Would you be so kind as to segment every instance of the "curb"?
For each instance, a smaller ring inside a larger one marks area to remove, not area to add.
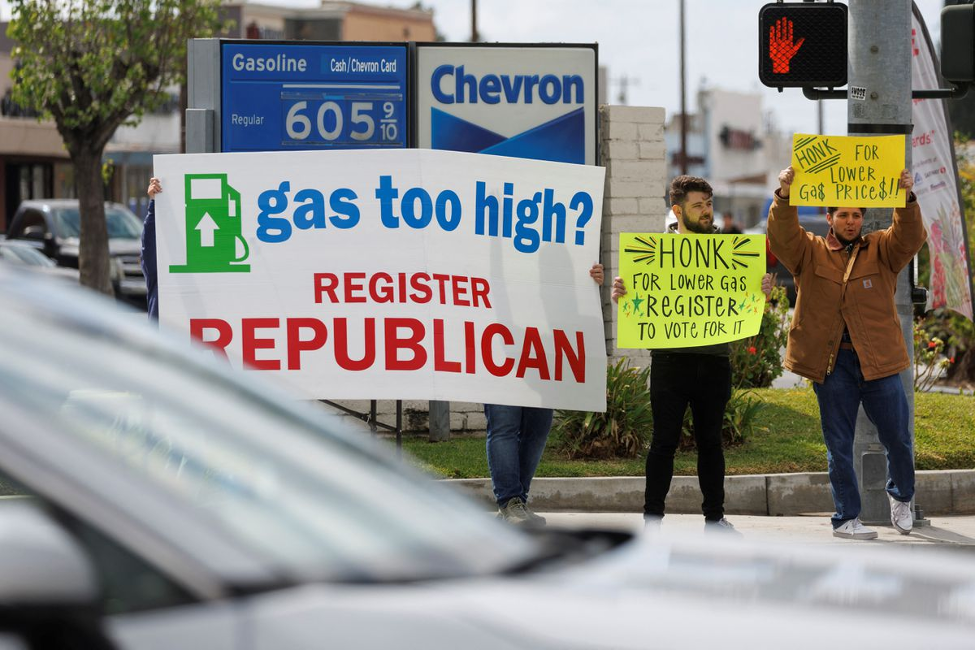
[[[725,480],[726,502],[726,514],[772,516],[793,516],[816,513],[832,513],[834,509],[827,472],[785,474],[728,476]],[[643,508],[645,477],[596,477],[592,478],[535,478],[532,484],[532,507],[538,511],[601,512],[641,512]],[[975,511],[975,470],[939,470],[916,472],[916,502],[926,515],[972,515]],[[679,514],[697,514],[701,512],[701,495],[696,476],[675,476],[666,501],[667,512]],[[495,507],[490,478],[478,479],[445,479],[446,483],[453,485],[490,507]]]

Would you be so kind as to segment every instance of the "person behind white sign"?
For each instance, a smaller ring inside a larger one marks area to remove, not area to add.
[[[646,462],[646,479],[644,517],[648,527],[659,527],[665,513],[665,501],[673,475],[674,457],[679,443],[686,409],[691,406],[697,450],[697,473],[703,498],[702,507],[707,531],[740,535],[724,515],[724,492],[725,462],[722,444],[722,428],[726,405],[731,395],[732,377],[728,343],[693,347],[652,350],[650,396],[653,418],[653,435]],[[698,177],[684,175],[674,178],[670,188],[671,210],[677,221],[666,226],[666,233],[693,235],[721,234],[714,222],[712,189],[708,182]],[[615,303],[628,292],[622,277],[614,277],[611,300]],[[765,274],[761,288],[768,297],[772,288],[772,275]]]
[[[768,218],[769,248],[795,277],[798,293],[784,361],[786,369],[813,381],[820,412],[823,438],[827,449],[828,471],[836,512],[831,519],[834,536],[851,539],[875,539],[879,533],[864,526],[859,519],[861,504],[853,460],[855,423],[860,404],[877,429],[879,440],[886,450],[888,477],[886,488],[890,503],[892,525],[902,534],[910,534],[912,527],[910,502],[914,494],[913,444],[909,426],[909,407],[899,374],[911,366],[894,299],[898,275],[925,243],[926,235],[910,172],[902,170],[898,186],[906,191],[906,207],[894,209],[891,227],[862,235],[864,207],[828,207],[827,220],[831,227],[826,237],[810,235],[799,225],[796,207],[789,204],[790,188],[795,174],[791,166],[779,174],[780,187],[775,191]]]
[[[158,321],[158,295],[156,249],[155,208],[155,195],[163,191],[158,178],[152,177],[147,192],[150,200],[147,209],[141,240],[141,254],[140,261],[147,285],[147,312],[151,321]]]
[[[547,408],[484,404],[487,423],[486,448],[488,465],[500,518],[512,524],[523,526],[545,526],[545,519],[531,510],[528,506],[530,485],[544,450],[553,419],[553,410]],[[603,265],[596,263],[589,270],[590,277],[599,285],[603,285],[604,277]]]

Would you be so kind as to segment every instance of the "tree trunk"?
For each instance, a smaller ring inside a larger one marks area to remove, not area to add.
[[[95,152],[81,145],[72,156],[75,169],[77,194],[79,199],[80,219],[79,269],[81,284],[108,295],[114,294],[110,273],[110,263],[104,201],[104,187],[101,175],[101,150]]]

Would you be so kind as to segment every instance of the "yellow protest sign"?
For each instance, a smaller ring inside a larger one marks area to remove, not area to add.
[[[619,268],[628,293],[618,301],[617,344],[619,348],[662,348],[693,347],[727,342],[757,335],[766,301],[760,285],[766,268],[765,235],[700,235],[621,233]]]
[[[875,207],[904,207],[906,203],[905,191],[898,187],[899,176],[905,167],[905,135],[868,137],[827,136],[803,134],[795,134],[793,139],[792,164],[795,174],[790,193],[790,204],[796,206]]]

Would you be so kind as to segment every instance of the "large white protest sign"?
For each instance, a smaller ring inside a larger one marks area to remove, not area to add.
[[[279,376],[305,396],[332,399],[435,399],[602,411],[605,407],[605,341],[598,289],[588,271],[598,259],[604,169],[594,167],[433,150],[393,150],[173,155],[155,156],[155,172],[164,187],[156,207],[160,318],[166,326],[210,344],[233,365]]]

